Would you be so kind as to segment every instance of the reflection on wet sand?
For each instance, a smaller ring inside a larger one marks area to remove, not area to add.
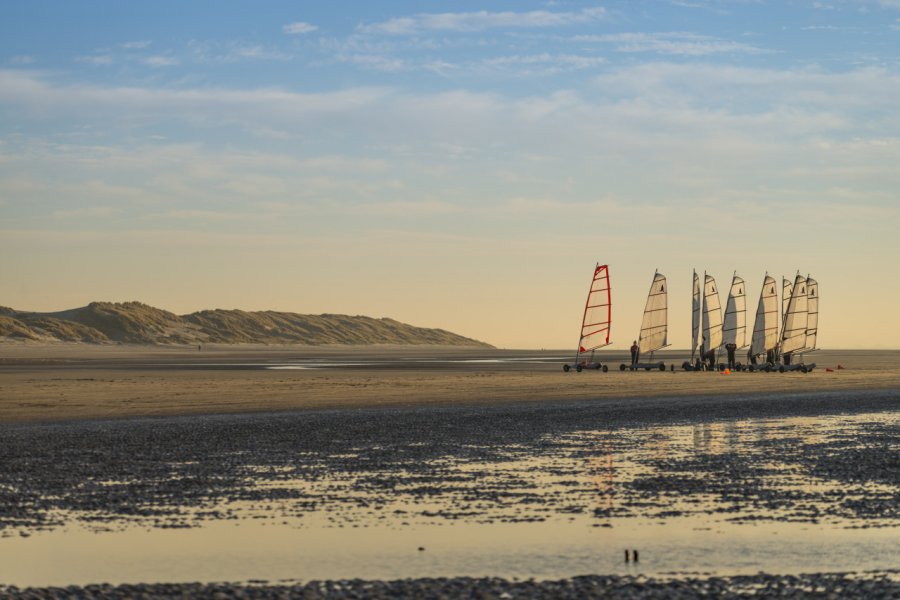
[[[5,470],[2,484],[10,497],[31,498],[3,515],[0,545],[0,581],[19,584],[84,583],[92,581],[343,578],[348,577],[394,578],[446,575],[487,575],[553,578],[585,573],[672,572],[752,573],[762,569],[788,572],[891,567],[900,556],[900,491],[900,473],[887,455],[900,438],[900,412],[870,414],[745,420],[649,426],[622,426],[510,436],[505,443],[480,443],[478,437],[438,448],[430,437],[341,442],[335,430],[329,443],[304,444],[298,436],[248,437],[250,446],[212,444],[202,455],[169,447],[163,465],[126,462],[118,473],[100,468],[75,481],[65,473],[32,484],[30,496],[21,492],[22,482]],[[640,549],[640,565],[622,563],[623,548]],[[167,435],[162,425],[153,436]]]

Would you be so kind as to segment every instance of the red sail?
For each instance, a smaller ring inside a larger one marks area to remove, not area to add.
[[[598,265],[595,269],[585,308],[579,346],[579,353],[583,353],[609,344],[611,317],[611,297],[608,265]]]

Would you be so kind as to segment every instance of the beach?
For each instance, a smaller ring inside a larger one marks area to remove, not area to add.
[[[811,373],[619,372],[620,352],[603,355],[610,371],[562,372],[566,357],[559,352],[409,348],[74,348],[22,348],[4,349],[0,366],[0,459],[0,595],[49,597],[62,588],[85,596],[346,597],[360,596],[609,597],[740,596],[756,592],[862,597],[898,595],[900,465],[894,450],[900,442],[900,381],[895,352],[821,351]],[[639,560],[623,560],[624,550],[639,550]],[[676,352],[661,359],[681,363]]]
[[[561,365],[573,359],[560,351],[521,351],[421,348],[249,347],[171,348],[71,345],[0,345],[0,422],[20,422],[112,418],[375,407],[482,405],[540,402],[588,401],[635,407],[664,396],[674,399],[701,396],[733,396],[807,393],[822,391],[900,389],[900,353],[869,351],[823,351],[810,356],[820,364],[812,373],[740,373],[684,372],[680,367],[686,353],[660,353],[658,358],[675,367],[675,371],[619,371],[626,359],[625,352],[602,353],[611,370],[563,373]]]

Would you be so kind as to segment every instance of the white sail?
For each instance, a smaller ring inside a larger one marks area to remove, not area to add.
[[[693,275],[692,302],[692,341],[691,352],[692,360],[700,344],[701,308],[701,294],[699,278],[698,274],[694,270]]]
[[[781,314],[783,318],[787,313],[788,306],[792,293],[792,284],[790,281],[783,277],[782,303]]]
[[[806,281],[807,291],[807,312],[808,314],[805,349],[812,350],[816,348],[817,338],[818,311],[819,299],[817,281],[808,277]]]
[[[777,306],[778,298],[776,290],[776,280],[767,274],[764,279],[755,319],[751,342],[750,356],[758,356],[766,353],[776,347],[778,340],[778,310]]]
[[[745,283],[743,279],[734,275],[725,310],[723,325],[723,345],[733,343],[738,349],[746,346],[746,308]]]
[[[638,344],[641,353],[653,352],[667,345],[667,283],[664,275],[656,273],[650,288],[645,308]]]
[[[703,350],[708,352],[709,350],[718,348],[722,343],[723,336],[722,325],[723,325],[720,301],[717,287],[714,278],[709,275],[705,275],[703,311],[702,312],[703,336],[704,340],[703,345]]]
[[[793,285],[784,318],[781,341],[781,352],[786,353],[804,348],[806,344],[808,317],[808,304],[806,286],[806,278],[798,274]]]

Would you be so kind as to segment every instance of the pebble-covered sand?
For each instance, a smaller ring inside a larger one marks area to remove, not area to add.
[[[159,598],[250,599],[278,599],[413,598],[425,600],[449,600],[463,598],[490,600],[549,598],[577,600],[582,598],[663,599],[784,597],[834,599],[841,598],[882,599],[900,598],[900,582],[890,577],[896,573],[854,574],[830,573],[783,576],[762,574],[730,577],[688,577],[666,580],[625,576],[585,576],[553,581],[511,581],[498,578],[446,578],[385,581],[345,580],[337,581],[317,581],[292,585],[189,584],[90,585],[59,588],[0,588],[0,598],[30,598],[36,600],[73,597],[91,599]]]

